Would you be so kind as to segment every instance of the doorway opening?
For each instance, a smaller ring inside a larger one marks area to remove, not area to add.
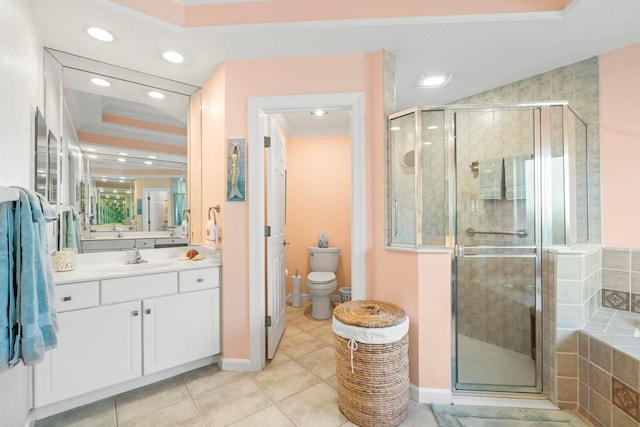
[[[346,94],[333,94],[263,97],[249,98],[249,150],[253,153],[261,153],[264,149],[264,139],[268,131],[264,120],[266,116],[279,113],[306,112],[312,111],[319,106],[350,111],[351,149],[351,282],[353,299],[363,299],[365,294],[365,208],[364,149],[364,93],[348,93]],[[248,193],[248,200],[252,207],[249,215],[250,299],[250,364],[252,370],[261,370],[266,364],[266,351],[267,287],[267,275],[265,233],[266,220],[265,211],[268,202],[264,179],[266,172],[266,156],[254,155],[249,157],[248,168],[249,173],[248,180],[249,188],[256,189]]]

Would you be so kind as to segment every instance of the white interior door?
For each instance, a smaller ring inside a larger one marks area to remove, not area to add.
[[[168,190],[162,189],[149,189],[143,191],[143,231],[163,231],[165,223],[165,209],[167,208],[168,198]]]
[[[285,247],[287,243],[285,239],[285,190],[286,180],[285,157],[286,140],[270,116],[267,120],[267,134],[271,139],[271,147],[267,149],[267,172],[268,176],[267,201],[267,224],[272,230],[267,245],[267,315],[271,320],[271,326],[267,326],[267,358],[272,359],[282,336],[286,324],[285,309]]]

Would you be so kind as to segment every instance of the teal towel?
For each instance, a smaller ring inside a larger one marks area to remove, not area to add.
[[[78,233],[77,220],[77,216],[73,207],[70,207],[69,210],[64,212],[63,215],[64,232],[62,244],[62,248],[68,248],[77,249],[79,240]]]
[[[17,363],[21,358],[26,366],[34,365],[43,359],[45,351],[57,346],[57,319],[54,302],[54,286],[46,235],[46,221],[52,214],[46,201],[34,193],[22,190],[14,214],[14,241],[16,249],[16,258],[15,269],[17,290],[16,305],[16,315],[19,325],[14,347],[18,349],[9,362],[11,366]]]
[[[526,177],[525,166],[526,162],[532,158],[531,154],[526,154],[524,155],[518,155],[504,159],[505,173],[505,196],[507,200],[515,200],[526,199]]]
[[[478,181],[479,186],[478,195],[478,199],[489,199],[498,200],[502,199],[503,167],[503,159],[487,159],[485,160],[480,160],[478,167],[479,168]]]
[[[15,335],[14,331],[17,330],[17,324],[15,316],[15,305],[14,268],[13,223],[13,211],[15,204],[14,202],[0,203],[0,372],[6,371],[9,367],[9,361],[13,359],[13,352],[15,340]]]

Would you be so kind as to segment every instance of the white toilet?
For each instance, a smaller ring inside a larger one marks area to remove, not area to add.
[[[338,267],[340,248],[336,247],[321,248],[317,247],[308,247],[311,272],[307,277],[306,284],[307,290],[312,294],[312,318],[320,320],[326,319],[332,316],[332,309],[330,299],[331,295],[337,287],[337,280],[335,274]]]

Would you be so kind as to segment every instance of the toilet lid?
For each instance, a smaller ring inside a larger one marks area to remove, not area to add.
[[[334,273],[330,272],[311,272],[307,277],[307,281],[318,284],[329,283],[335,281],[336,277]]]

